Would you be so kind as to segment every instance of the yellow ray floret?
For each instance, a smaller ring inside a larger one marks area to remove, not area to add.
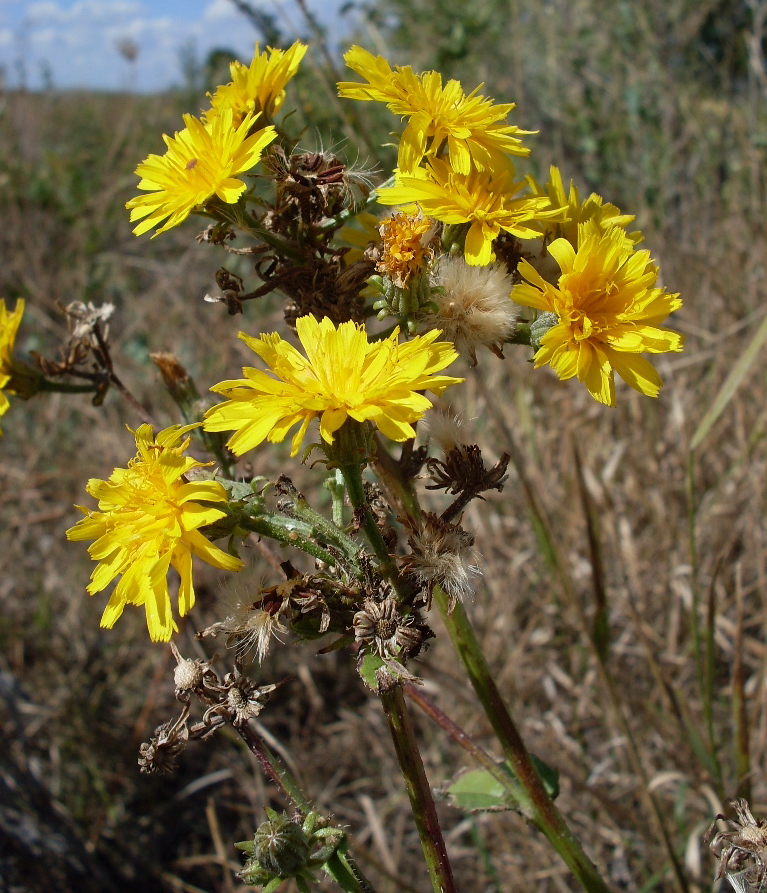
[[[512,182],[510,170],[497,175],[474,172],[467,176],[454,172],[445,161],[433,160],[428,168],[420,169],[409,175],[398,173],[395,186],[378,190],[378,201],[383,205],[417,204],[425,214],[448,225],[471,223],[465,241],[465,259],[471,265],[483,266],[495,261],[492,244],[502,230],[524,240],[540,236],[540,227],[534,227],[535,222],[560,215],[561,209],[553,208],[547,196],[519,195],[527,184]]]
[[[4,390],[11,378],[11,366],[13,358],[13,352],[16,335],[22,319],[25,303],[23,299],[18,299],[15,308],[12,312],[7,310],[4,299],[0,299],[0,417],[9,409],[9,402]]]
[[[235,203],[246,188],[246,184],[236,176],[251,169],[258,163],[265,148],[277,136],[274,127],[268,126],[250,133],[255,117],[249,113],[235,128],[232,109],[226,109],[205,124],[190,115],[184,115],[185,129],[170,137],[162,135],[168,149],[164,156],[151,155],[137,167],[136,174],[141,177],[138,188],[148,194],[136,196],[126,203],[131,221],[142,220],[132,231],[138,236],[166,220],[153,237],[183,222],[194,209],[203,205],[214,196],[226,203]]]
[[[151,425],[144,424],[135,431],[137,454],[125,468],[116,469],[107,481],[92,478],[85,489],[98,501],[98,512],[77,506],[86,516],[66,532],[69,540],[95,540],[87,551],[98,564],[87,588],[90,595],[101,591],[120,576],[101,619],[101,627],[111,628],[128,604],[144,606],[149,634],[153,641],[168,641],[177,627],[173,618],[167,578],[169,566],[179,573],[178,610],[182,617],[193,607],[195,599],[192,577],[192,554],[215,567],[231,571],[241,570],[243,562],[213,545],[198,529],[224,517],[225,512],[208,504],[227,502],[226,492],[220,483],[208,480],[189,481],[186,475],[204,464],[183,454],[190,441],[183,437],[197,425],[173,426],[153,436]]]
[[[432,404],[420,391],[428,390],[440,396],[449,385],[460,383],[463,379],[434,375],[452,363],[458,356],[451,344],[436,341],[439,330],[398,344],[399,329],[385,339],[369,343],[364,327],[348,321],[336,327],[327,317],[319,323],[312,315],[298,318],[296,327],[305,355],[275,334],[263,334],[257,339],[240,333],[239,337],[269,366],[269,372],[249,367],[243,368],[244,379],[223,382],[210,389],[229,399],[208,411],[204,425],[209,432],[235,431],[227,445],[238,456],[265,441],[281,442],[293,426],[300,425],[292,440],[292,455],[297,454],[311,419],[320,418],[320,435],[328,444],[347,418],[375,423],[385,436],[397,442],[415,437],[413,425]]]
[[[581,225],[577,252],[567,239],[557,239],[548,249],[559,265],[561,273],[557,287],[545,281],[527,261],[520,261],[518,271],[527,281],[513,288],[512,299],[522,305],[556,314],[557,322],[544,335],[534,359],[536,368],[549,363],[561,380],[577,376],[597,402],[615,406],[614,371],[629,385],[647,396],[656,397],[662,384],[660,377],[651,364],[640,354],[683,350],[683,335],[658,326],[672,312],[682,306],[679,297],[655,286],[658,270],[647,250],[634,250],[622,227],[614,226],[601,234],[591,223]]]
[[[526,178],[535,195],[548,196],[553,206],[563,208],[562,217],[541,224],[541,234],[552,240],[558,237],[567,238],[575,248],[578,243],[578,234],[580,223],[592,222],[600,233],[613,226],[625,228],[636,219],[634,215],[623,214],[616,206],[608,202],[596,193],[592,193],[581,202],[579,191],[571,179],[567,193],[559,168],[552,165],[548,182],[544,185],[539,184],[530,174]],[[637,230],[626,234],[632,246],[643,240],[642,232]]]
[[[206,122],[227,109],[231,109],[234,115],[234,125],[238,124],[247,113],[261,114],[262,122],[271,122],[284,101],[286,84],[295,75],[307,49],[306,45],[297,40],[288,50],[268,48],[261,54],[257,42],[253,59],[249,66],[237,61],[230,63],[231,81],[228,85],[219,86],[214,94],[210,96],[212,111],[205,113]]]
[[[384,102],[390,112],[410,119],[400,140],[398,166],[401,171],[411,173],[426,156],[435,156],[446,145],[451,167],[457,172],[468,175],[472,169],[483,170],[502,165],[505,154],[526,157],[531,150],[523,145],[518,136],[533,133],[503,122],[515,103],[495,105],[491,100],[477,94],[481,86],[467,96],[457,80],[450,80],[443,86],[441,75],[435,70],[416,75],[410,66],[399,66],[394,70],[382,56],[377,56],[355,45],[343,56],[349,68],[368,80],[367,84],[344,82],[338,84],[339,95],[344,98]]]

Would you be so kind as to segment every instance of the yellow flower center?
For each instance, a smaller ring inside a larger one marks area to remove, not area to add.
[[[385,273],[398,287],[405,288],[411,276],[432,259],[433,251],[424,244],[424,238],[434,224],[430,219],[419,214],[410,215],[400,212],[381,223],[379,230],[382,240],[381,257],[376,266],[378,272]]]

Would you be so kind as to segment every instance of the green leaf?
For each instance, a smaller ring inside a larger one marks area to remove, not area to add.
[[[507,778],[505,784],[487,769],[464,770],[444,791],[450,805],[471,813],[489,811],[520,810],[523,803],[520,786],[513,772],[507,762],[497,764]],[[548,793],[553,800],[559,795],[559,777],[557,771],[532,755],[532,759]]]
[[[364,683],[374,692],[378,692],[378,682],[376,676],[377,671],[384,666],[384,661],[379,655],[373,654],[365,654],[358,663],[358,671]]]

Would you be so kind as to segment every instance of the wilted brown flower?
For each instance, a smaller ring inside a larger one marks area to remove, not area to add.
[[[371,598],[364,599],[363,608],[354,615],[353,624],[356,641],[369,650],[373,650],[382,657],[405,657],[418,650],[424,638],[423,633],[414,623],[415,619],[414,615],[403,616],[393,596],[388,596],[382,601],[377,601]]]
[[[451,610],[457,600],[474,593],[474,580],[481,574],[474,548],[474,536],[457,524],[450,523],[432,513],[427,512],[422,515],[417,527],[413,529],[409,538],[410,554],[404,558],[405,569],[425,591],[429,606],[435,584],[439,586],[446,592]]]
[[[187,720],[189,713],[189,706],[185,705],[181,715],[177,720],[168,722],[156,728],[154,734],[149,742],[141,743],[138,762],[141,772],[147,774],[165,774],[173,770],[176,766],[178,757],[185,748],[189,738],[189,731],[187,725]]]

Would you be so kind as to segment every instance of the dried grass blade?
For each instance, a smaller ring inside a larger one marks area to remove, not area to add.
[[[691,440],[690,450],[694,452],[702,442],[727,406],[757,358],[762,347],[767,339],[767,317],[765,317],[749,345],[738,360],[720,389],[713,403],[700,422]]]

